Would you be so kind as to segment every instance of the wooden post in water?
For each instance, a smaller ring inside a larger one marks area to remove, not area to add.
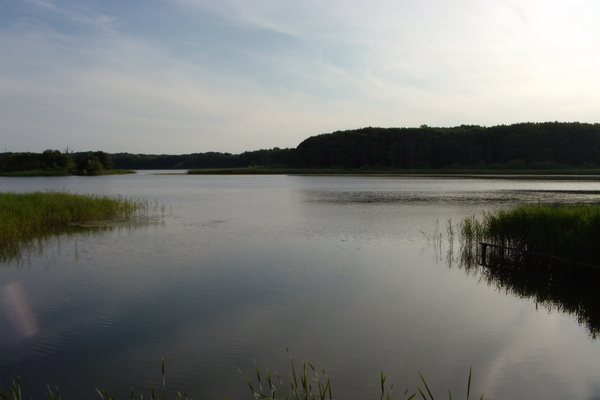
[[[486,266],[487,266],[486,259],[487,248],[487,244],[485,243],[480,243],[481,247],[482,247],[481,254],[481,265]]]

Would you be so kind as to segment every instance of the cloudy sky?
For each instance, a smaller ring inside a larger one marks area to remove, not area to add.
[[[48,149],[169,154],[215,151],[236,153],[263,148],[294,147],[311,135],[366,126],[397,127],[513,124],[517,122],[567,121],[600,122],[600,1],[594,0],[98,0],[1,0],[0,9],[0,151],[41,151]]]

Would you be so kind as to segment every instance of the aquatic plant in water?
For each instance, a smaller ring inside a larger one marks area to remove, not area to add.
[[[478,274],[481,280],[487,284],[522,298],[528,298],[550,311],[554,310],[574,315],[578,323],[586,327],[592,339],[596,339],[600,333],[600,302],[597,295],[597,289],[600,283],[600,261],[600,205],[581,205],[575,206],[529,205],[506,210],[483,214],[481,218],[470,217],[462,220],[459,226],[461,247],[458,264],[468,272]]]
[[[505,247],[517,248],[525,251],[542,253],[579,262],[600,265],[600,205],[523,205],[510,210],[501,210],[491,213],[485,213],[480,221],[474,217],[464,219],[461,223],[460,228],[462,238],[468,246],[473,246],[480,242],[484,242]]]
[[[146,200],[136,200],[120,197],[85,195],[61,192],[41,192],[19,193],[5,192],[0,194],[0,261],[6,261],[18,257],[23,249],[31,246],[34,241],[58,234],[70,233],[79,228],[110,227],[117,223],[121,223],[138,219],[149,220],[151,212],[158,213],[158,205],[151,203]],[[164,208],[160,209],[164,216]]]
[[[288,350],[290,357],[291,372],[285,380],[277,372],[271,372],[267,367],[262,374],[259,367],[255,366],[256,382],[243,375],[245,381],[255,399],[280,400],[320,400],[333,399],[331,382],[325,371],[321,370],[322,376],[308,360],[303,360],[298,370],[295,365]],[[423,387],[419,384],[415,385],[416,391],[412,392],[407,388],[402,395],[403,399],[411,400],[419,394],[424,400],[436,400],[423,375],[418,372]],[[0,385],[0,400],[24,400],[20,380],[16,379],[8,389]],[[167,400],[164,358],[161,358],[162,386],[162,394],[157,393],[151,381],[148,396],[149,400]],[[386,386],[387,375],[380,371],[380,385],[381,389],[380,400],[391,400],[393,385]],[[63,400],[57,388],[53,389],[49,387],[45,397],[49,400]],[[95,388],[102,400],[116,400],[106,390]],[[187,392],[176,392],[173,398],[175,400],[189,400]],[[131,387],[130,400],[144,399],[144,394],[139,394]],[[466,399],[470,397],[472,374],[472,368],[468,377]],[[448,390],[448,398],[452,400],[452,392]],[[482,393],[480,400],[485,397]]]
[[[297,369],[288,349],[291,371],[287,379],[283,379],[279,374],[266,368],[262,374],[259,367],[255,365],[256,380],[251,380],[248,376],[243,375],[245,380],[255,399],[280,400],[287,399],[300,400],[332,400],[332,384],[325,370],[318,371],[308,360],[302,360],[300,368]],[[416,397],[417,393],[425,400],[436,400],[422,374],[418,372],[422,386],[415,384],[416,392],[411,391],[408,387],[403,393],[402,398],[410,400]],[[380,375],[380,400],[392,400],[393,384],[386,386],[387,377],[381,370]],[[472,368],[468,377],[466,399],[468,400],[470,396],[472,376]],[[452,399],[452,393],[448,389],[448,398]],[[482,393],[480,400],[485,397]]]

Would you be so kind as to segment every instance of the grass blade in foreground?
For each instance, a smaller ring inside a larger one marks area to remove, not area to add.
[[[429,397],[429,399],[426,395],[421,388],[417,384],[416,387],[418,392],[424,400],[435,400],[435,399],[423,375],[419,371],[418,373],[420,378]],[[470,368],[469,373],[468,379],[467,388],[466,400],[469,400],[470,392],[471,388],[472,374],[472,368]],[[448,389],[448,396],[449,400],[453,399],[450,389]],[[481,394],[480,400],[484,400],[484,394]],[[412,399],[415,395],[411,396],[411,400]]]
[[[284,399],[311,400],[333,400],[332,391],[330,380],[325,371],[321,370],[324,375],[324,379],[320,378],[316,370],[308,361],[302,360],[302,372],[299,377],[296,373],[293,361],[291,361],[292,372],[289,377],[289,383],[285,384],[277,373],[273,373],[277,380],[273,379],[270,371],[266,368],[266,374],[262,375],[256,365],[256,374],[258,382],[258,391],[247,376],[243,376],[255,399],[280,400]],[[0,400],[23,400],[20,381],[18,378],[8,390],[0,384]],[[161,368],[163,384],[163,396],[158,396],[151,381],[149,385],[149,400],[167,399],[165,377],[164,359],[161,359]],[[380,371],[381,399],[391,400],[392,383],[387,394],[385,386],[387,376]],[[424,400],[434,400],[433,394],[423,376],[419,371],[420,378],[424,386],[429,399],[417,384],[416,389]],[[53,391],[49,388],[46,394],[48,400],[63,400],[57,388]],[[116,400],[107,391],[96,387],[96,391],[102,400]],[[176,392],[173,400],[189,400],[186,392]],[[139,396],[132,387],[130,399],[135,400],[145,398],[144,393]],[[472,368],[469,372],[467,388],[467,400],[469,399],[472,374]],[[406,400],[414,399],[417,393],[412,393]],[[409,392],[407,388],[402,397],[406,398]],[[299,388],[297,384],[298,378],[303,380]],[[317,383],[317,391],[313,391],[313,383]],[[306,373],[308,365],[313,373]],[[451,400],[453,395],[448,389],[448,395]],[[267,384],[263,391],[263,381]],[[288,389],[291,389],[291,395],[288,394]],[[480,400],[484,398],[482,393]]]

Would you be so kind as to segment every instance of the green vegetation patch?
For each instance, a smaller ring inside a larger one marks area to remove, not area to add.
[[[147,211],[148,203],[143,201],[136,201],[118,197],[84,195],[60,192],[42,192],[20,193],[5,192],[0,194],[0,253],[18,253],[21,244],[29,240],[53,234],[61,233],[75,226],[83,226],[105,221],[127,220],[142,212]]]
[[[463,220],[461,224],[461,231],[463,239],[471,243],[476,243],[482,241],[491,244],[542,253],[583,263],[600,265],[600,205],[579,205],[575,206],[559,205],[524,205],[511,210],[502,210],[486,214],[479,220],[474,217]]]
[[[63,154],[57,150],[52,150],[48,149],[41,153],[8,153],[0,154],[0,176],[22,177],[37,176],[57,176],[80,175],[101,175],[134,173],[134,171],[122,169],[114,169],[110,155],[102,151],[73,153],[67,149]]]
[[[71,174],[70,172],[63,170],[30,170],[26,171],[18,171],[4,172],[0,172],[0,176],[11,177],[27,177],[50,176],[70,176]]]

